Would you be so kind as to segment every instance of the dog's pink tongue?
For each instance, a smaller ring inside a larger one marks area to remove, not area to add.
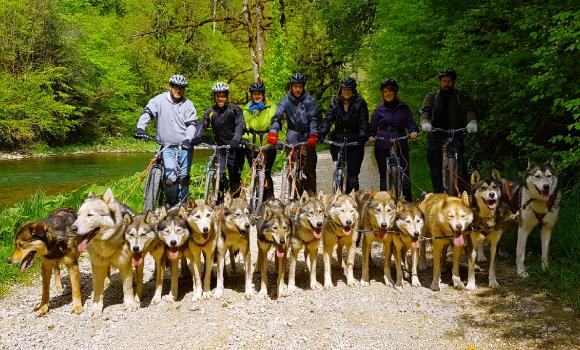
[[[463,235],[460,235],[460,236],[453,239],[453,242],[454,246],[460,247],[464,245],[464,240]]]
[[[541,197],[542,201],[547,202],[551,199],[550,198],[549,194],[542,194]]]
[[[82,240],[78,245],[77,247],[79,252],[83,252],[87,247],[89,243],[88,237],[87,239]]]
[[[143,258],[142,255],[134,255],[132,259],[132,265],[136,267],[136,266],[140,266],[143,262]]]
[[[419,249],[420,247],[420,241],[416,240],[418,241],[412,241],[412,245],[411,243],[413,249]]]
[[[493,204],[488,204],[488,206],[490,210],[494,210],[496,208],[497,204],[497,202],[493,202]]]
[[[285,252],[283,246],[279,245],[277,245],[276,248],[276,256],[279,258],[283,258],[285,254]]]
[[[170,259],[174,260],[175,259],[177,258],[179,253],[179,249],[169,250],[169,255]]]
[[[319,228],[313,230],[313,234],[315,238],[316,239],[320,239],[321,237],[321,233],[322,233],[321,229],[317,229]]]
[[[346,235],[350,235],[351,231],[351,228],[349,227],[343,227],[343,233]]]

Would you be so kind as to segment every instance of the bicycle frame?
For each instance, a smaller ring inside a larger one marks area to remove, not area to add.
[[[218,151],[224,149],[226,150],[225,158],[226,156],[226,165],[227,163],[227,159],[230,147],[229,145],[212,145],[204,144],[202,145],[212,149],[213,151],[207,164],[205,170],[206,176],[205,180],[204,193],[204,199],[208,204],[212,205],[216,205],[220,199],[219,192],[220,184],[222,173],[219,168],[221,153]]]
[[[446,193],[453,196],[457,196],[459,194],[460,188],[459,180],[460,178],[458,173],[462,166],[459,161],[458,148],[456,134],[461,134],[467,131],[467,128],[453,129],[444,129],[434,128],[431,132],[441,133],[447,135],[447,139],[443,145],[442,150],[442,169],[443,185]]]
[[[252,170],[249,190],[250,190],[249,202],[251,210],[255,215],[258,211],[263,201],[264,186],[265,182],[265,156],[264,151],[273,146],[263,146],[259,147],[251,142],[246,145],[258,150],[258,154],[253,162],[251,170]]]
[[[301,156],[302,148],[307,142],[301,142],[294,144],[279,142],[276,145],[289,151],[286,158],[287,160],[284,164],[282,171],[282,182],[280,196],[281,201],[285,204],[301,195],[300,190],[298,186],[301,185],[303,175],[302,171]]]
[[[386,183],[387,191],[392,191],[395,196],[395,200],[398,200],[403,197],[403,177],[405,173],[405,169],[402,167],[401,162],[398,156],[396,151],[399,146],[398,142],[409,138],[409,136],[405,136],[401,137],[389,139],[391,144],[389,157],[387,158],[387,162]],[[377,137],[377,140],[386,140],[381,137]]]
[[[333,192],[340,190],[341,193],[345,193],[347,185],[348,177],[347,147],[357,146],[360,144],[357,142],[347,142],[345,137],[342,142],[335,142],[331,140],[325,140],[324,143],[333,146],[339,147],[339,151],[337,156],[337,160],[333,172]]]

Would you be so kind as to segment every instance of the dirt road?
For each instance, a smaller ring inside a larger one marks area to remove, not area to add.
[[[449,286],[435,293],[430,290],[431,269],[419,275],[423,287],[414,288],[407,284],[401,291],[383,285],[382,267],[371,268],[371,286],[348,288],[334,260],[333,277],[337,287],[329,291],[306,289],[306,266],[302,259],[297,266],[297,293],[278,300],[273,295],[275,281],[273,269],[270,269],[269,298],[245,300],[242,264],[238,261],[238,274],[227,273],[223,300],[191,301],[191,281],[182,279],[180,298],[177,302],[165,302],[150,306],[154,284],[150,279],[153,268],[152,260],[146,259],[146,287],[141,309],[131,312],[123,310],[121,289],[118,274],[114,272],[110,286],[105,293],[105,309],[102,318],[90,319],[87,311],[91,304],[91,281],[88,257],[83,256],[81,264],[82,290],[85,312],[80,315],[69,314],[71,294],[66,277],[64,292],[60,295],[53,292],[49,314],[38,319],[32,311],[40,299],[41,285],[38,277],[31,285],[16,285],[0,302],[0,349],[126,349],[149,348],[171,349],[208,348],[300,348],[463,349],[469,348],[484,349],[580,348],[580,322],[578,316],[559,301],[552,299],[515,276],[514,262],[500,254],[497,273],[500,290],[487,289],[487,272],[477,273],[478,289],[474,292],[458,291]],[[329,191],[332,164],[328,152],[320,152],[318,163],[318,184],[323,191]],[[363,188],[376,188],[378,183],[376,170],[368,148],[360,182]],[[382,264],[381,247],[373,246],[373,264]],[[360,279],[360,251],[356,251],[355,278]],[[319,255],[317,280],[322,281],[323,259]],[[443,275],[444,283],[450,283],[450,273]],[[168,293],[169,286],[167,278],[163,292]],[[254,284],[259,287],[259,277],[254,275]],[[462,277],[466,279],[466,268],[462,267]],[[252,257],[255,263],[257,255],[254,248]]]

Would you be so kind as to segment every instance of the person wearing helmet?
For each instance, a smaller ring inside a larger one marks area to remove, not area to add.
[[[428,93],[423,100],[422,106],[419,111],[421,127],[423,131],[430,132],[433,127],[444,129],[456,129],[466,127],[469,133],[473,133],[477,131],[476,110],[474,103],[467,95],[455,89],[455,82],[457,78],[457,73],[452,69],[446,69],[438,74],[439,84],[439,90],[433,93]],[[442,148],[448,136],[441,133],[431,133],[428,137],[428,143],[427,158],[430,170],[430,175],[434,193],[444,193],[442,174]],[[466,163],[463,160],[464,149],[463,134],[456,135],[458,142],[458,150],[459,162],[462,166],[460,170],[462,179],[461,184],[464,185],[468,183]]]
[[[231,145],[229,150],[221,149],[220,165],[221,177],[222,181],[220,184],[220,201],[222,200],[224,191],[229,190],[233,197],[238,197],[240,193],[241,174],[244,162],[244,152],[243,147],[246,141],[242,139],[243,132],[245,128],[245,124],[241,108],[233,103],[229,102],[229,94],[230,90],[227,84],[222,82],[217,82],[212,87],[212,92],[214,100],[214,105],[206,110],[201,125],[200,131],[196,136],[196,140],[200,139],[206,128],[212,127],[214,140],[217,145]],[[228,177],[226,177],[226,168]]]
[[[372,115],[369,130],[369,142],[374,143],[375,157],[379,171],[380,177],[379,183],[380,191],[386,191],[387,159],[390,155],[392,145],[389,140],[405,136],[407,132],[413,141],[417,137],[418,127],[413,119],[411,110],[405,102],[401,101],[398,97],[399,85],[394,79],[386,79],[379,85],[383,100],[376,108]],[[398,141],[396,150],[402,166],[405,172],[405,176],[403,176],[403,195],[407,201],[412,202],[412,193],[410,183],[410,168],[409,147],[406,140]],[[377,136],[382,138],[377,140]]]
[[[337,96],[334,96],[328,109],[326,112],[326,116],[321,125],[320,132],[322,138],[329,134],[333,125],[334,129],[328,138],[335,142],[343,142],[346,138],[346,142],[359,142],[359,146],[349,147],[347,151],[347,178],[346,193],[350,193],[352,190],[359,191],[359,178],[360,170],[364,156],[364,146],[368,137],[369,115],[367,104],[356,89],[357,85],[356,81],[350,77],[346,77],[341,82],[339,87]],[[330,146],[330,150],[333,161],[337,161],[339,147],[334,146]]]
[[[316,167],[317,159],[315,147],[318,140],[318,134],[319,120],[317,114],[317,107],[314,98],[309,94],[305,92],[306,77],[300,73],[294,73],[289,80],[289,93],[282,98],[277,107],[270,126],[268,136],[268,142],[271,144],[276,144],[278,139],[278,133],[282,128],[282,121],[285,115],[287,123],[286,142],[292,143],[307,142],[307,147],[302,147],[303,159],[303,171],[306,176],[305,190],[316,192]]]
[[[270,124],[276,110],[276,105],[268,101],[265,95],[266,91],[265,85],[260,82],[256,82],[249,85],[249,91],[251,95],[251,100],[243,108],[243,113],[246,126],[245,134],[244,138],[255,145],[261,145],[265,142],[264,137],[268,132]],[[264,151],[265,157],[265,180],[263,198],[264,201],[274,196],[273,185],[273,181],[271,175],[271,169],[276,157],[276,148],[270,147]],[[259,151],[249,149],[245,151],[249,166],[251,167]]]
[[[136,138],[140,138],[146,135],[146,129],[151,119],[156,119],[156,139],[166,146],[163,152],[165,187],[165,202],[172,206],[186,201],[189,193],[190,175],[193,153],[193,140],[197,127],[197,112],[193,102],[183,96],[188,82],[183,75],[173,75],[169,80],[169,90],[158,95],[151,99],[145,107],[137,123]]]

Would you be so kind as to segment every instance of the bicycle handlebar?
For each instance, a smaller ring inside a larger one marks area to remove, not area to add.
[[[358,146],[360,145],[359,142],[335,142],[327,139],[323,141],[324,143],[325,144],[326,144],[339,147],[347,147]]]
[[[306,145],[306,142],[302,142],[294,143],[295,144],[283,142],[278,141],[277,144],[277,146],[290,149],[303,146],[304,145]]]
[[[223,149],[229,149],[231,148],[230,145],[213,145],[205,143],[201,143],[200,146],[202,146],[216,150]]]
[[[388,140],[383,137],[379,136],[375,138],[376,140],[389,141],[391,143],[396,143],[394,142],[399,141],[409,139],[410,136],[408,135],[406,135],[401,137],[388,139]]]
[[[146,134],[138,134],[140,135],[135,135],[135,138],[140,139],[146,141],[151,141],[155,142],[160,146],[162,146],[162,148],[171,147],[176,147],[183,150],[188,150],[191,148],[187,147],[183,147],[183,145],[174,144],[170,143],[162,142],[158,140],[154,137]]]
[[[449,129],[433,128],[431,132],[435,132],[442,133],[450,135],[454,135],[452,134],[467,132],[467,128],[463,127],[465,128],[453,129]]]

